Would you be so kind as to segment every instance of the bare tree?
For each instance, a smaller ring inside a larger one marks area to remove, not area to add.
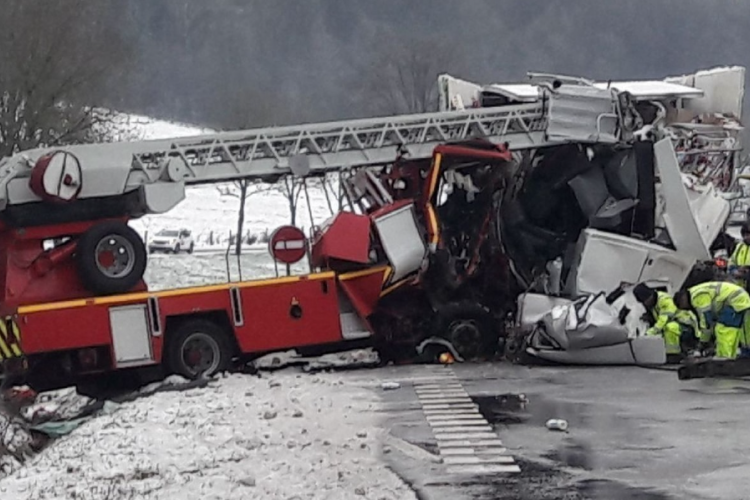
[[[106,4],[93,0],[59,0],[52,2],[41,0],[5,0],[3,4],[3,13],[0,17],[0,126],[0,157],[34,147],[101,140],[111,129],[105,125],[114,115],[97,107],[94,100],[104,96],[108,81],[127,63],[129,55],[124,42],[101,22],[106,13]]]
[[[290,224],[294,226],[297,221],[297,212],[300,196],[304,187],[304,179],[294,177],[290,176],[286,176],[277,184],[279,191],[283,194],[287,201],[290,213]]]
[[[447,71],[453,71],[461,59],[455,45],[437,37],[431,38],[413,39],[393,37],[390,42],[383,42],[375,52],[372,58],[367,60],[367,67],[360,72],[361,86],[362,90],[361,95],[368,99],[366,106],[373,112],[379,114],[392,114],[423,113],[437,110],[437,76]]]
[[[235,255],[240,255],[242,247],[242,237],[245,219],[245,211],[247,199],[254,195],[264,192],[268,192],[272,187],[268,185],[254,183],[248,179],[241,179],[243,180],[234,181],[231,185],[217,186],[217,189],[222,196],[227,196],[239,199],[239,205],[237,223],[237,236],[235,242]]]

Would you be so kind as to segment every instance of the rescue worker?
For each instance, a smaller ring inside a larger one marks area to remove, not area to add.
[[[747,290],[747,274],[750,267],[750,223],[747,222],[742,225],[741,230],[742,241],[737,243],[729,259],[728,266],[729,273],[737,280],[738,284]]]
[[[634,286],[633,295],[643,305],[650,317],[652,326],[646,331],[646,335],[659,335],[664,339],[667,355],[671,357],[678,356],[694,347],[697,342],[696,338],[698,334],[698,324],[695,315],[690,311],[678,309],[669,293],[655,290],[643,283]]]
[[[750,319],[750,294],[742,287],[734,283],[713,281],[696,285],[686,290],[679,291],[675,296],[675,302],[678,308],[688,311],[692,309],[697,313],[701,332],[700,337],[701,342],[705,343],[715,341],[715,356],[719,358],[736,359],[739,346],[747,348],[749,339],[745,337]],[[747,350],[743,349],[743,357]]]

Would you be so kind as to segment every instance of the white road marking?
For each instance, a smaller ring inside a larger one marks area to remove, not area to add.
[[[465,397],[453,397],[445,398],[445,397],[433,399],[424,399],[422,403],[428,405],[433,404],[451,404],[466,403],[474,405],[473,401],[467,396]]]
[[[487,420],[479,413],[478,408],[449,367],[426,367],[425,371],[434,376],[415,378],[412,382],[426,418],[436,439],[440,455],[448,473],[474,475],[510,473],[519,473],[520,469]]]
[[[473,439],[491,439],[497,436],[492,432],[486,432],[479,431],[475,432],[452,433],[432,432],[438,440],[441,441],[468,440]]]
[[[423,403],[423,408],[426,410],[436,410],[459,409],[474,409],[478,407],[473,403],[469,403],[461,402],[459,403]]]
[[[492,428],[489,424],[479,425],[473,424],[475,425],[466,425],[444,426],[433,426],[433,433],[437,434],[440,433],[457,433],[479,431],[483,431],[492,432]]]
[[[466,439],[468,440],[443,441],[438,444],[440,449],[453,448],[460,448],[471,447],[475,448],[490,447],[503,447],[502,441],[498,439],[476,439],[472,440]]]
[[[486,422],[480,413],[474,409],[463,410],[459,408],[453,409],[450,408],[446,410],[434,411],[433,410],[431,415],[426,415],[428,423],[435,420],[450,420],[454,418],[458,420],[471,420],[480,419]]]
[[[454,391],[456,392],[442,392],[431,394],[418,394],[419,398],[425,401],[434,400],[438,400],[444,398],[458,398],[460,397],[469,399],[468,393],[464,392]]]
[[[443,459],[443,463],[451,465],[464,465],[487,464],[516,464],[512,456],[508,456],[482,457],[478,456],[445,456]]]
[[[520,473],[521,471],[519,465],[501,465],[489,464],[487,465],[452,465],[448,470],[449,473],[463,475],[485,475],[505,473]]]
[[[477,417],[479,418],[473,419],[460,420],[452,419],[454,420],[434,421],[428,423],[434,428],[449,428],[461,426],[463,428],[469,427],[473,427],[486,426],[491,428],[484,419]]]
[[[456,384],[437,385],[431,386],[425,386],[420,390],[416,390],[417,394],[422,394],[434,392],[439,392],[444,391],[455,390],[457,391],[464,390],[462,386],[456,383]]]
[[[501,456],[507,454],[507,449],[503,447],[496,447],[478,448],[467,446],[468,447],[445,448],[441,449],[440,452],[441,456],[460,456],[465,455],[488,456]]]

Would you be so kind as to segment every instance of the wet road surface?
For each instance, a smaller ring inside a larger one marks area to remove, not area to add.
[[[385,447],[386,455],[397,471],[427,498],[510,499],[696,500],[709,499],[750,499],[750,381],[710,379],[679,381],[673,371],[628,367],[611,368],[525,367],[501,363],[452,365],[453,372],[521,468],[520,474],[451,478],[435,455],[437,444],[411,384],[430,376],[426,366],[383,368],[383,379],[401,382],[401,389],[383,392],[393,443]],[[544,424],[550,417],[568,420],[568,432],[548,431]]]

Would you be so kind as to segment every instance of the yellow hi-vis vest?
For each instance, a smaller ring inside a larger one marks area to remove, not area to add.
[[[714,327],[719,314],[725,307],[730,307],[737,313],[750,309],[750,296],[744,288],[733,283],[725,282],[707,282],[695,286],[689,289],[690,300],[693,307],[698,314],[699,324],[702,331],[701,339],[705,340],[710,334],[709,330]]]
[[[653,316],[656,321],[655,325],[648,330],[647,334],[662,334],[668,323],[672,322],[677,312],[677,308],[672,298],[665,292],[657,291],[657,300],[652,312]]]
[[[737,244],[729,260],[729,265],[742,267],[743,266],[750,266],[750,246],[743,241]]]

